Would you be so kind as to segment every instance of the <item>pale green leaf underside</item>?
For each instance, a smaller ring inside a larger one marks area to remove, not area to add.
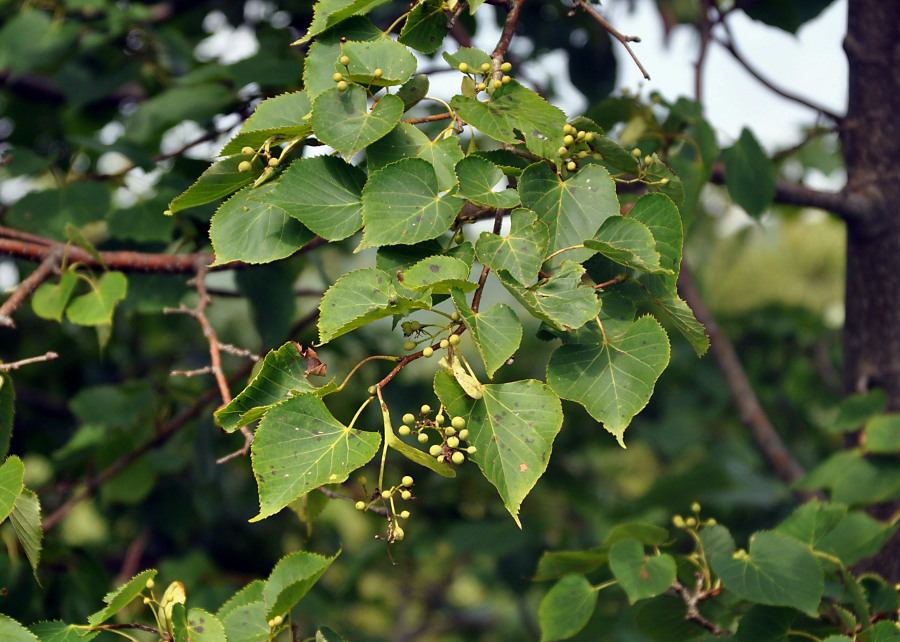
[[[268,183],[256,188],[246,188],[221,205],[211,220],[210,235],[216,258],[214,265],[220,265],[237,260],[255,264],[271,262],[291,255],[312,240],[316,236],[281,208],[262,201],[275,187],[275,183]]]
[[[146,587],[146,582],[154,578],[157,572],[155,569],[148,569],[137,575],[117,589],[109,593],[103,598],[107,606],[87,618],[90,625],[95,626],[107,620],[120,611],[139,595]]]
[[[285,401],[270,409],[260,423],[253,442],[251,452],[254,473],[259,489],[260,513],[250,521],[259,521],[278,512],[294,500],[323,484],[344,482],[352,471],[368,462],[375,454],[381,441],[380,434],[345,427],[332,416],[319,397],[311,394],[301,394]]]
[[[476,253],[481,262],[494,270],[505,270],[522,285],[528,285],[534,281],[544,259],[549,243],[549,232],[545,224],[536,220],[536,215],[529,210],[518,208],[511,213],[511,228],[508,236],[502,237],[486,231],[481,234],[475,245]]]
[[[9,517],[12,526],[36,577],[37,569],[41,557],[43,533],[41,522],[41,516],[40,503],[37,495],[25,487],[16,499],[14,508]]]
[[[306,364],[305,357],[300,354],[295,343],[289,342],[278,349],[270,351],[266,356],[262,366],[244,390],[240,393],[226,406],[215,413],[216,419],[225,431],[232,432],[251,421],[246,420],[245,415],[253,409],[266,409],[294,394],[312,392],[316,389],[305,376]]]
[[[477,284],[467,280],[471,269],[463,260],[447,256],[433,256],[420,261],[402,273],[402,283],[404,287],[418,291],[428,290],[433,293],[448,294],[453,287],[469,292],[477,288]]]
[[[256,150],[271,137],[277,136],[276,140],[304,136],[311,132],[311,123],[309,118],[311,110],[311,103],[306,91],[297,91],[266,99],[256,107],[254,112],[245,122],[236,136],[226,144],[219,155],[224,156],[240,153],[243,147],[248,146]],[[239,160],[249,160],[247,157]]]
[[[599,593],[582,574],[570,574],[559,580],[544,597],[539,608],[539,617],[541,632],[541,642],[547,642],[570,638],[585,626],[593,613]]]
[[[647,226],[636,220],[619,216],[610,216],[601,226],[594,237],[585,241],[585,246],[602,254],[611,260],[627,267],[651,273],[672,273],[671,269],[660,267],[660,256],[656,249],[656,243],[652,234]]]
[[[526,288],[517,283],[506,270],[497,270],[496,275],[511,294],[533,315],[560,330],[577,329],[599,314],[601,306],[600,302],[592,288],[580,285],[584,270],[581,265],[571,261],[564,261],[559,272],[545,283],[530,288]]]
[[[257,194],[253,199],[281,208],[317,235],[331,241],[344,239],[358,231],[362,225],[362,211],[361,192],[366,180],[365,172],[337,157],[329,156],[318,156],[297,160],[286,170],[272,189]]]
[[[465,201],[450,195],[440,196],[434,167],[426,161],[418,158],[409,158],[397,161],[374,173],[370,176],[362,195],[365,229],[362,241],[357,251],[369,247],[388,245],[409,245],[435,238],[447,231]]]
[[[263,597],[268,607],[267,619],[279,615],[283,616],[298,603],[338,556],[340,552],[329,558],[312,553],[300,551],[290,554],[278,561],[271,573],[263,590]]]
[[[625,539],[612,545],[609,554],[610,569],[627,595],[632,604],[639,600],[657,596],[669,589],[675,579],[676,565],[674,558],[666,554],[654,555],[646,558],[643,545],[635,539]]]
[[[17,498],[23,489],[24,469],[24,465],[21,459],[16,456],[9,456],[0,467],[0,523],[12,512]]]
[[[581,403],[624,447],[623,434],[632,419],[648,403],[656,381],[669,362],[669,342],[665,331],[653,317],[645,316],[637,320],[629,331],[609,343],[585,345],[563,345],[553,353],[547,367],[547,382],[560,397]]]
[[[495,186],[504,178],[502,170],[488,160],[475,156],[467,156],[458,162],[454,168],[459,181],[459,195],[473,203],[485,207],[504,208],[509,209],[519,204],[519,196],[516,190],[507,188],[500,191],[494,191]]]
[[[402,100],[391,94],[384,96],[369,111],[367,103],[367,92],[360,86],[352,83],[346,90],[340,91],[335,87],[324,92],[317,97],[313,105],[312,123],[316,135],[320,141],[336,149],[348,160],[357,152],[390,132],[399,122],[404,110],[404,106]]]
[[[399,286],[387,272],[374,268],[366,268],[345,274],[325,292],[320,304],[319,332],[321,345],[343,334],[375,320],[417,308],[430,308],[432,298],[426,293],[420,294]]]
[[[485,365],[485,369],[489,378],[514,355],[520,344],[523,333],[521,324],[515,312],[505,304],[498,303],[486,310],[475,313],[467,304],[461,291],[454,290],[452,296],[454,303],[474,342]]]
[[[470,433],[469,443],[477,447],[477,454],[472,457],[488,480],[497,488],[506,507],[517,524],[521,526],[518,515],[521,503],[546,469],[554,440],[562,425],[562,408],[559,399],[548,386],[534,379],[501,384],[484,384],[482,397],[477,400],[468,397],[460,386],[447,372],[436,373],[434,386],[436,393],[450,415],[464,417]]]

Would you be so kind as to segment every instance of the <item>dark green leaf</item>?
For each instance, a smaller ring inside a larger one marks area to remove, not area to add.
[[[452,294],[454,304],[467,328],[471,333],[474,342],[484,362],[487,375],[491,379],[496,372],[517,350],[521,341],[523,330],[518,318],[514,311],[504,304],[498,303],[485,311],[473,312],[466,302],[462,292],[454,290]]]
[[[396,94],[404,103],[404,111],[407,111],[414,106],[427,95],[429,87],[428,77],[423,74],[419,74],[412,77],[397,90]]]
[[[444,11],[444,6],[442,0],[424,0],[415,6],[408,16],[399,36],[401,42],[425,54],[432,54],[440,48],[447,33],[448,18]]]
[[[508,188],[498,192],[493,189],[504,177],[503,172],[496,165],[485,159],[474,156],[468,156],[457,163],[455,169],[459,182],[459,195],[477,205],[485,207],[509,209],[519,204],[519,196],[516,190]]]
[[[138,597],[145,588],[147,581],[152,579],[156,576],[157,570],[149,569],[135,576],[117,589],[107,594],[103,600],[107,606],[88,617],[89,625],[96,626],[104,622],[126,607],[131,601]]]
[[[24,465],[21,459],[16,456],[9,456],[0,467],[0,522],[4,521],[8,515],[12,512],[16,501],[23,489]]]
[[[824,503],[814,498],[794,510],[792,514],[775,529],[776,532],[789,536],[808,545],[814,549],[818,547],[819,543],[845,516],[848,508],[844,505]]]
[[[844,432],[859,429],[867,420],[885,411],[887,399],[885,391],[879,387],[862,394],[850,395],[842,400],[839,406],[837,419],[826,427],[827,432]]]
[[[860,511],[851,511],[843,518],[840,523],[819,541],[817,549],[839,558],[845,566],[849,567],[862,559],[875,555],[897,530],[897,525],[885,524]]]
[[[655,525],[643,523],[627,523],[615,526],[610,532],[604,540],[604,544],[611,545],[626,539],[633,539],[646,546],[654,546],[662,544],[669,538],[669,534],[666,529]]]
[[[580,285],[584,270],[578,263],[564,260],[558,273],[545,282],[529,288],[524,287],[517,283],[506,270],[497,270],[496,275],[507,289],[531,314],[558,329],[563,330],[579,328],[598,315],[600,308],[600,302],[592,288]]]
[[[549,232],[545,224],[537,220],[534,212],[519,208],[511,213],[510,230],[508,236],[502,237],[486,231],[482,232],[475,246],[477,256],[481,262],[494,270],[506,270],[519,284],[528,285],[534,281],[544,259],[549,243]]]
[[[891,454],[900,451],[900,414],[891,414],[879,415],[871,419],[866,423],[864,444],[867,451],[873,453]]]
[[[0,373],[0,459],[5,459],[8,453],[12,430],[15,411],[15,393],[12,380],[8,373]]]
[[[670,555],[661,554],[645,556],[643,544],[633,539],[624,539],[612,545],[609,552],[609,564],[612,572],[628,596],[629,601],[633,604],[639,600],[657,596],[667,591],[674,581],[676,568],[675,561]]]
[[[353,16],[365,14],[390,0],[319,0],[314,7],[314,14],[312,22],[306,34],[293,44],[302,44],[336,24]]]
[[[570,638],[585,626],[593,613],[596,604],[598,593],[583,575],[573,574],[564,577],[552,587],[542,600],[539,611],[542,642]]]
[[[756,217],[762,214],[770,205],[774,197],[776,173],[775,169],[768,157],[749,129],[744,128],[738,141],[732,146],[723,150],[722,154],[726,175],[726,184],[732,199],[750,215]]]
[[[220,153],[221,157],[240,153],[246,145],[257,151],[269,138],[275,137],[272,142],[278,142],[282,140],[307,136],[311,132],[312,126],[310,121],[311,105],[310,99],[305,91],[297,91],[266,99],[256,107],[255,111],[244,123],[237,135],[228,142]],[[239,160],[251,160],[245,157],[239,157]]]
[[[581,551],[552,551],[544,552],[539,561],[537,571],[532,581],[544,581],[552,579],[558,579],[565,575],[572,573],[589,573],[608,562],[609,546],[603,546]]]
[[[280,615],[284,616],[299,602],[338,556],[340,552],[329,558],[312,553],[302,551],[293,553],[282,558],[274,567],[263,590],[263,598],[268,606],[267,619]]]
[[[17,538],[22,546],[36,579],[37,577],[37,568],[41,557],[43,534],[41,519],[40,503],[37,495],[32,491],[26,488],[16,498],[14,507],[9,517]]]
[[[754,605],[741,617],[734,639],[743,642],[758,642],[764,640],[768,642],[787,642],[790,636],[789,631],[798,614],[796,610],[792,608]]]
[[[447,256],[432,256],[416,263],[401,274],[401,282],[404,287],[417,291],[429,291],[436,294],[438,293],[447,294],[454,288],[460,289],[465,292],[470,292],[477,288],[477,284],[467,280],[470,272],[469,266],[461,260]]]
[[[367,148],[366,153],[366,161],[370,173],[377,171],[394,162],[406,158],[420,158],[432,164],[437,176],[439,190],[448,190],[458,182],[454,169],[457,162],[464,158],[456,136],[433,141],[414,125],[402,122],[384,137]]]
[[[360,85],[352,84],[343,91],[335,87],[324,92],[316,98],[313,107],[312,123],[316,136],[324,143],[336,149],[348,160],[357,152],[383,137],[395,127],[403,114],[404,106],[402,100],[391,94],[383,96],[369,111],[366,91]]]

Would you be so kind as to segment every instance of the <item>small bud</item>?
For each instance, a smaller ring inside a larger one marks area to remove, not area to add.
[[[443,414],[439,414],[435,416],[434,421],[438,426],[440,426],[444,424],[446,419],[444,415]]]
[[[465,427],[466,423],[465,418],[458,416],[452,418],[451,424],[455,429],[460,430]]]
[[[567,134],[564,138],[563,142],[566,146],[570,146],[571,145],[575,142],[575,138],[570,134]]]
[[[717,525],[717,521],[713,518],[709,518],[706,522],[705,525],[711,527]]]
[[[172,209],[167,209],[162,213],[166,216],[172,216],[173,214],[174,213],[170,210]]]
[[[248,161],[241,161],[238,166],[238,171],[244,173],[251,171],[253,165]]]
[[[577,140],[581,141],[585,138],[586,134],[586,132],[582,130],[578,130],[576,136]]]
[[[155,585],[155,583],[153,579],[148,579],[145,584],[146,588],[149,589],[153,589]]]
[[[413,485],[414,481],[413,477],[412,477],[408,475],[403,477],[401,481],[401,485],[408,487]]]
[[[507,62],[504,62],[500,67],[500,71],[507,73],[511,71],[512,67],[511,63]]]
[[[423,432],[420,432],[417,438],[419,442],[423,444],[427,443],[429,439],[427,433]]]
[[[402,422],[408,426],[411,426],[415,424],[415,416],[411,413],[405,413],[402,418]]]
[[[373,385],[368,388],[367,391],[370,396],[376,396],[377,394],[377,386]]]
[[[279,158],[274,157],[269,159],[267,163],[269,167],[274,167],[272,168],[279,166],[280,162]]]
[[[337,83],[343,80],[343,74],[337,72],[333,74],[332,78],[335,83]]]
[[[592,132],[586,132],[584,139],[585,141],[589,143],[593,141],[595,137],[594,133]]]
[[[689,517],[685,519],[685,523],[688,528],[695,528],[697,525],[697,520],[693,517]]]
[[[246,146],[242,148],[241,153],[246,156],[251,156],[256,153],[255,152],[256,150],[249,146]]]
[[[152,600],[148,597],[144,597],[143,600],[143,604],[147,605],[151,604]]]
[[[701,505],[697,502],[693,502],[690,507],[692,512],[695,513],[699,513],[701,510]]]
[[[451,459],[453,463],[457,465],[461,465],[465,460],[465,455],[461,451],[457,451],[452,454]]]
[[[477,82],[476,89],[479,91],[484,91],[486,88],[486,84],[483,82],[479,82],[478,84]]]
[[[464,73],[468,73],[469,69],[469,67],[467,63],[463,62],[459,64],[458,68],[460,72]]]
[[[583,159],[587,157],[588,156],[588,152],[585,150],[581,150],[577,155],[578,158]]]
[[[568,155],[569,151],[567,147],[563,146],[558,149],[558,152],[559,156],[564,157]]]
[[[567,170],[572,171],[573,171],[577,168],[577,164],[573,161],[569,161],[566,165]]]
[[[450,345],[457,346],[460,342],[460,336],[456,334],[452,334],[448,339]]]
[[[494,79],[491,84],[491,86],[495,89],[501,88],[503,84],[501,80]]]
[[[663,177],[659,182],[659,184],[664,185],[668,184],[670,181],[670,179],[666,177]]]
[[[411,491],[407,490],[403,490],[401,493],[401,498],[404,500],[409,500],[412,496],[412,495]]]
[[[452,436],[447,438],[447,445],[451,448],[457,448],[459,445],[459,438],[455,436]]]
[[[413,332],[417,332],[421,330],[423,326],[422,325],[419,321],[411,321],[409,324],[410,328]]]
[[[398,429],[398,434],[401,436],[408,436],[411,432],[410,426],[406,425],[401,425]]]
[[[407,510],[403,510],[399,515],[399,517],[403,519],[408,519],[410,516],[410,512]]]
[[[381,498],[384,499],[390,499],[392,495],[392,491],[388,489],[389,490],[383,490],[381,493]]]
[[[368,480],[365,476],[360,475],[357,479],[358,484],[362,486],[365,486]]]
[[[376,68],[373,72],[373,77],[377,78],[381,78],[382,77],[384,72],[381,68]]]
[[[482,72],[486,73],[490,71],[491,69],[491,64],[489,63],[482,63],[481,68]]]
[[[366,506],[364,502],[360,500],[355,503],[355,508],[360,511],[364,510]]]
[[[429,346],[423,349],[423,355],[425,358],[429,358],[433,356],[434,352],[433,348]]]
[[[463,441],[467,440],[470,434],[468,429],[462,429],[458,434],[460,440]]]
[[[501,77],[501,83],[504,84],[508,84],[512,80],[510,76],[506,75],[505,75]]]
[[[271,620],[273,628],[276,627],[280,626],[283,622],[283,617],[279,615],[280,616],[276,616]]]
[[[398,541],[403,539],[405,535],[405,533],[403,529],[398,526],[396,526],[393,531],[393,538]]]
[[[447,339],[442,339],[440,343],[440,348],[442,349],[446,349],[449,347],[450,343]]]
[[[685,522],[682,516],[677,514],[672,517],[672,521],[673,525],[677,528],[685,528]]]
[[[345,91],[348,87],[349,86],[347,82],[342,80],[343,81],[338,82],[336,86],[337,86],[337,89],[341,92]]]
[[[575,127],[569,123],[565,124],[563,130],[564,134],[569,134],[569,135],[573,134],[577,131]]]
[[[444,428],[444,434],[448,436],[452,436],[457,434],[457,430],[451,426],[447,426],[449,427]]]
[[[442,450],[443,450],[441,445],[436,444],[431,446],[429,450],[429,454],[436,457],[437,456],[441,454]]]
[[[350,61],[350,59],[348,56],[344,55],[345,56],[341,56],[339,60],[340,64],[344,65],[345,66],[349,65]]]
[[[415,349],[417,344],[413,341],[409,340],[410,341],[406,341],[403,345],[403,349],[406,351],[410,351]]]
[[[444,455],[443,454],[436,456],[436,461],[439,463],[444,463],[445,459]]]
[[[651,165],[653,162],[653,158],[649,155],[645,155],[643,161],[645,165]]]
[[[466,448],[466,452],[470,455],[474,454],[478,451],[476,446],[470,446]]]
[[[639,158],[642,154],[641,150],[638,148],[634,148],[632,151],[632,155],[637,158]]]
[[[420,409],[420,413],[423,415],[427,415],[431,412],[431,408],[428,404],[423,404]]]

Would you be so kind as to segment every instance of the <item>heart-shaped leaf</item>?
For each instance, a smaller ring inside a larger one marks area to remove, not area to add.
[[[610,569],[627,595],[632,604],[639,600],[657,596],[669,589],[675,579],[676,567],[675,561],[670,555],[664,554],[646,556],[643,545],[635,539],[625,539],[612,545],[609,552],[609,561]]]
[[[523,285],[528,285],[534,281],[544,259],[549,243],[549,232],[545,224],[537,220],[536,213],[520,208],[511,213],[510,233],[505,238],[487,231],[482,232],[475,246],[477,255],[480,261],[494,270],[505,270],[518,282]]]
[[[355,153],[389,133],[399,122],[404,110],[403,101],[391,94],[383,96],[369,111],[366,91],[359,85],[351,84],[342,92],[336,86],[318,96],[313,105],[312,123],[316,136],[324,143],[339,151],[346,159],[350,159]]]

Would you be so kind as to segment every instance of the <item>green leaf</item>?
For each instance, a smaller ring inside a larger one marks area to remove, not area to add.
[[[335,86],[333,76],[335,72],[343,73],[346,69],[338,63],[341,56],[342,38],[351,41],[377,41],[385,36],[367,17],[355,16],[343,22],[339,28],[333,29],[322,35],[311,45],[304,60],[303,71],[304,86],[312,102],[321,94]]]
[[[314,238],[314,234],[283,209],[262,200],[276,187],[276,183],[267,183],[255,188],[251,187],[243,190],[221,205],[213,217],[209,232],[216,258],[214,265],[220,265],[237,260],[253,264],[266,263],[290,256]]]
[[[15,620],[5,615],[0,614],[0,639],[4,642],[38,642],[38,638],[30,631]]]
[[[427,95],[430,84],[428,78],[425,74],[420,74],[412,77],[397,90],[396,95],[404,102],[404,111],[407,111],[417,104]]]
[[[338,150],[346,159],[350,159],[355,153],[381,138],[393,129],[400,120],[404,110],[403,101],[391,94],[385,95],[369,111],[367,103],[367,94],[364,88],[352,83],[346,90],[340,91],[335,87],[324,92],[316,98],[313,107],[312,124],[317,137],[324,143]]]
[[[528,285],[534,281],[544,259],[549,243],[549,232],[545,224],[537,220],[536,214],[529,210],[518,208],[511,213],[510,233],[505,238],[486,231],[482,232],[475,245],[476,253],[481,262],[494,270],[506,270],[519,284]]]
[[[468,281],[470,267],[462,260],[447,256],[433,256],[422,260],[401,273],[401,282],[404,287],[417,291],[429,291],[436,294],[448,294],[454,288],[467,292],[471,292],[477,288],[478,284]]]
[[[158,572],[154,569],[148,569],[135,576],[117,589],[107,594],[103,599],[107,606],[88,617],[88,623],[92,626],[96,626],[104,622],[123,609],[133,600],[138,597],[146,587],[146,582],[154,578]]]
[[[642,523],[626,523],[615,526],[606,537],[604,541],[605,545],[611,545],[623,540],[628,539],[636,540],[641,544],[647,546],[654,546],[661,545],[669,539],[669,534],[667,529],[652,524]]]
[[[257,106],[254,112],[244,123],[237,135],[229,141],[221,151],[219,156],[228,156],[240,153],[246,145],[257,151],[269,138],[275,137],[271,142],[276,143],[284,140],[308,136],[311,132],[312,126],[309,118],[311,111],[311,103],[306,91],[297,91],[276,96],[265,100]],[[251,160],[247,156],[239,160]]]
[[[447,231],[466,201],[450,195],[441,196],[434,167],[428,162],[418,158],[407,158],[395,162],[380,170],[371,174],[362,194],[365,229],[361,243],[357,250],[382,245],[410,245],[437,237]]]
[[[878,621],[872,628],[870,642],[897,642],[900,638],[900,631],[893,621]],[[836,642],[825,639],[823,642]]]
[[[762,214],[771,204],[775,194],[776,170],[766,154],[752,133],[748,128],[744,128],[738,141],[732,146],[723,150],[722,155],[726,177],[726,185],[733,200],[750,215],[756,217]]]
[[[719,524],[711,526],[706,526],[701,530],[699,534],[706,557],[709,558],[716,554],[724,554],[729,555],[733,554],[736,548],[733,538],[727,528]]]
[[[212,202],[225,197],[256,180],[266,165],[262,157],[252,159],[239,156],[234,156],[215,163],[205,170],[193,185],[169,203],[169,210],[173,213],[192,207]],[[238,169],[239,164],[245,161],[251,162],[251,171],[241,172]]]
[[[424,0],[415,6],[408,16],[399,36],[399,41],[425,54],[432,54],[440,48],[448,31],[448,18],[444,11],[442,0]]]
[[[837,526],[847,513],[846,505],[825,503],[814,498],[796,508],[791,515],[776,527],[775,531],[793,538],[808,545],[814,549],[818,547],[820,541]]]
[[[53,284],[46,282],[40,285],[31,297],[32,308],[37,316],[42,318],[62,322],[63,314],[78,281],[78,275],[70,269],[62,273],[58,284]]]
[[[400,85],[409,80],[417,66],[416,58],[404,44],[388,38],[384,38],[376,40],[359,42],[349,41],[341,44],[341,55],[351,59],[346,67],[339,69],[350,81],[377,87]],[[376,69],[381,69],[381,75],[376,74]]]
[[[881,548],[894,534],[898,529],[897,525],[885,524],[875,519],[862,511],[851,511],[830,532],[820,539],[817,550],[836,556],[848,567],[863,559],[875,555]]]
[[[192,608],[187,614],[187,624],[191,642],[226,642],[226,637],[224,625],[212,614],[203,609],[197,608]]]
[[[88,642],[100,634],[100,631],[86,631],[82,626],[69,624],[59,620],[47,621],[40,622],[30,625],[31,632],[34,633],[41,642]]]
[[[480,72],[483,64],[492,64],[491,58],[484,52],[479,49],[471,47],[460,47],[454,55],[444,51],[442,55],[445,61],[454,69],[458,69],[461,63],[466,63],[471,71]]]
[[[727,588],[740,598],[766,605],[791,607],[811,614],[815,612],[821,599],[824,586],[823,572],[815,557],[807,546],[788,536],[772,532],[761,531],[754,534],[750,540],[749,553],[742,556],[720,554],[712,557],[711,566]]]
[[[330,558],[302,551],[293,553],[282,558],[274,567],[263,590],[263,597],[269,608],[265,618],[270,619],[275,616],[284,615],[299,602],[338,556],[340,551]]]
[[[896,588],[881,577],[873,574],[869,574],[858,577],[859,582],[865,592],[867,602],[868,602],[872,613],[876,614],[883,613],[893,613],[900,609],[900,597]]]
[[[24,465],[21,459],[16,456],[9,456],[0,467],[0,522],[3,522],[6,518],[13,510],[16,501],[23,489],[24,469]]]
[[[111,324],[114,311],[116,304],[125,298],[127,291],[127,279],[122,272],[105,272],[96,283],[92,283],[92,290],[86,294],[76,297],[69,305],[66,310],[66,317],[73,323],[86,326],[106,325]]]
[[[558,273],[545,282],[529,288],[524,287],[517,283],[506,270],[498,270],[495,274],[507,289],[531,314],[558,329],[564,330],[579,328],[598,315],[601,306],[593,288],[580,286],[584,270],[578,263],[564,260]]]
[[[880,388],[875,388],[863,394],[850,395],[842,400],[838,409],[838,415],[834,422],[826,427],[827,432],[845,432],[859,429],[868,420],[883,412],[887,404],[887,396],[884,390]]]
[[[627,267],[650,273],[672,273],[671,269],[660,267],[660,256],[656,249],[655,239],[647,226],[636,220],[619,216],[610,216],[601,226],[592,239],[584,241],[585,247],[596,251],[617,263]]]
[[[546,163],[537,163],[527,168],[521,176],[518,189],[524,207],[531,209],[548,228],[550,233],[550,253],[565,248],[582,245],[585,239],[592,237],[606,219],[619,213],[619,205],[614,183],[606,170],[597,165],[588,165],[564,182]],[[583,249],[567,252],[564,257],[580,263],[593,254],[592,250]]]
[[[630,603],[662,594],[671,586],[675,579],[676,567],[675,560],[670,555],[664,554],[645,556],[644,547],[639,541],[628,538],[611,545],[609,553],[609,561],[610,569],[627,595]]]
[[[58,189],[48,189],[30,192],[10,206],[4,217],[4,225],[15,228],[19,232],[33,233],[45,237],[67,240],[66,228],[69,224],[80,227],[105,219],[110,208],[110,194],[105,184],[97,181],[76,181]]]
[[[300,352],[296,343],[288,342],[278,349],[270,351],[266,356],[261,367],[245,388],[226,406],[215,412],[216,421],[227,432],[231,432],[260,418],[269,408],[293,395],[315,391],[316,387],[309,383],[306,374],[306,359]]]
[[[556,640],[568,639],[580,631],[587,623],[593,613],[599,593],[582,574],[572,574],[564,577],[551,588],[541,601],[539,616],[542,642]]]
[[[439,190],[450,190],[457,182],[455,164],[464,158],[456,136],[433,141],[418,128],[411,124],[402,122],[384,137],[367,148],[366,153],[366,162],[370,174],[379,170],[396,161],[406,158],[420,158],[432,164],[436,173]]]
[[[319,397],[311,394],[302,394],[286,400],[268,411],[257,429],[251,451],[253,468],[259,489],[260,513],[250,521],[259,521],[278,512],[290,503],[310,491],[324,484],[344,482],[352,471],[368,462],[375,454],[381,441],[380,434],[348,428],[334,418]]]
[[[340,240],[349,237],[362,227],[362,207],[361,194],[367,177],[363,171],[335,156],[318,156],[297,160],[284,172],[272,189],[258,193],[253,199],[281,208],[314,233],[330,241]]]
[[[656,381],[668,363],[670,352],[668,338],[664,330],[653,317],[645,316],[637,320],[629,331],[614,340],[602,344],[584,345],[563,345],[553,353],[547,367],[547,382],[560,397],[578,402],[624,446],[623,435],[631,420],[648,403]]]
[[[475,156],[469,156],[459,161],[456,165],[455,170],[459,180],[459,195],[477,205],[495,208],[512,208],[519,204],[519,196],[516,190],[507,188],[499,192],[493,191],[495,186],[504,178],[503,172],[496,165],[485,159]]]
[[[834,0],[801,0],[787,3],[777,0],[762,0],[741,8],[752,19],[778,28],[793,34],[804,24],[815,18],[827,7],[831,4]]]
[[[243,606],[249,605],[255,603],[262,603],[263,599],[263,591],[265,587],[265,582],[261,580],[254,580],[246,585],[229,598],[219,609],[216,614],[217,618],[224,623],[228,616],[238,610]]]
[[[615,169],[621,170],[625,172],[637,174],[640,170],[640,162],[631,152],[618,142],[611,139],[601,134],[595,136],[591,144],[592,149],[601,155],[603,163]]]
[[[734,639],[743,642],[758,642],[762,640],[769,642],[787,642],[790,638],[789,632],[793,623],[797,616],[797,611],[792,608],[752,605],[741,618]]]
[[[434,389],[450,416],[463,416],[470,433],[469,443],[477,447],[477,453],[472,457],[485,476],[498,490],[505,505],[515,521],[521,527],[518,515],[522,501],[546,469],[552,447],[552,443],[562,424],[562,409],[558,398],[549,387],[539,381],[528,380],[499,384],[484,384],[482,397],[477,400],[471,399],[448,373],[442,371],[435,374]]]
[[[323,627],[316,632],[315,642],[347,642],[344,638],[328,627]]]
[[[446,463],[440,463],[433,457],[419,449],[409,445],[400,439],[393,431],[388,418],[384,425],[387,445],[401,454],[409,460],[419,465],[429,469],[447,478],[454,478],[456,475],[454,468]]]
[[[608,562],[609,546],[601,546],[582,551],[556,551],[544,552],[539,561],[537,571],[532,581],[544,581],[552,579],[558,579],[570,573],[590,573]]]
[[[0,459],[4,459],[8,454],[12,430],[15,407],[15,394],[12,380],[8,373],[0,373]]]
[[[266,615],[268,611],[266,604],[262,600],[243,604],[242,608],[231,611],[225,616],[221,616],[228,642],[265,642],[270,639],[270,629]]]
[[[9,517],[17,538],[21,544],[34,574],[37,579],[37,568],[41,557],[43,532],[41,522],[40,503],[37,495],[32,491],[26,488],[16,498],[14,508]]]
[[[515,312],[504,304],[498,303],[487,310],[476,313],[469,307],[461,291],[455,289],[452,293],[453,302],[472,338],[484,363],[487,376],[492,379],[498,369],[506,363],[519,347],[523,333],[522,326]]]
[[[378,319],[404,313],[412,309],[430,308],[430,295],[424,294],[420,295],[399,285],[391,275],[379,269],[369,268],[350,272],[342,276],[325,292],[320,304],[319,333],[321,345],[337,337]]]
[[[900,451],[900,414],[894,413],[890,414],[879,415],[866,422],[864,447],[868,452],[873,453],[891,454]]]
[[[314,7],[314,14],[312,22],[305,36],[296,41],[293,45],[302,44],[334,25],[353,16],[369,13],[373,9],[390,1],[388,0],[319,0]]]

